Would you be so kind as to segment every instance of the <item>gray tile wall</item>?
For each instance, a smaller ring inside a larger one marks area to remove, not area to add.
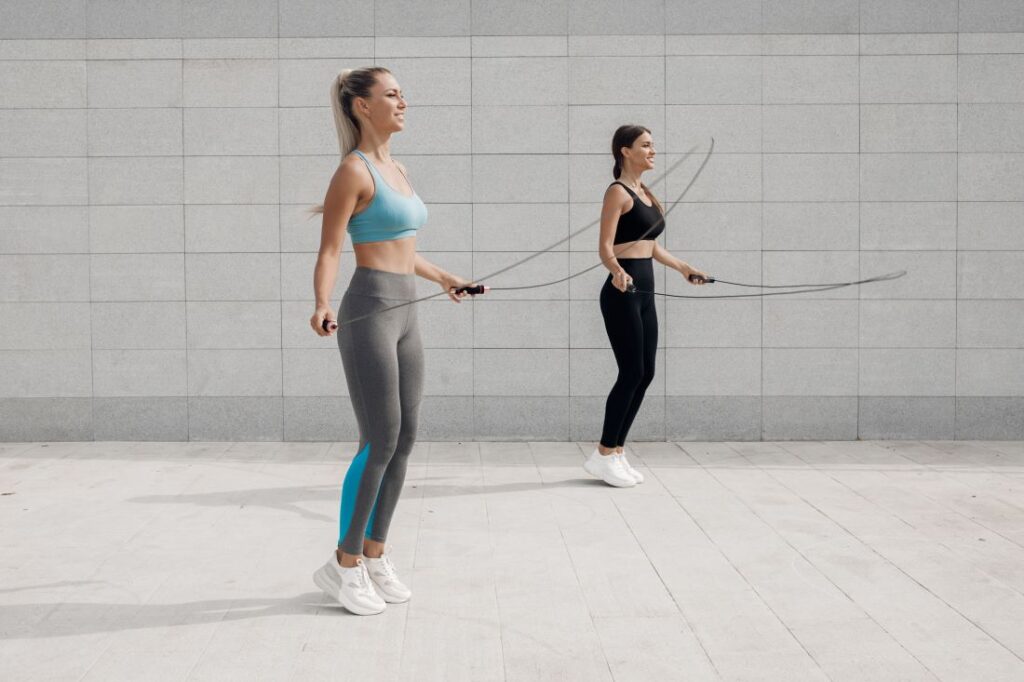
[[[411,101],[408,131],[393,141],[432,213],[418,245],[428,258],[459,274],[481,277],[596,220],[611,164],[607,148],[611,133],[621,122],[638,121],[653,129],[663,169],[715,136],[717,154],[672,216],[662,243],[682,258],[726,279],[768,284],[854,279],[905,268],[909,276],[889,284],[762,300],[658,300],[661,331],[657,375],[631,435],[637,439],[1024,438],[1024,5],[1017,0],[640,0],[626,4],[601,0],[435,0],[419,3],[378,0],[77,1],[0,3],[0,440],[355,439],[355,426],[335,343],[309,333],[310,281],[320,229],[303,211],[320,200],[338,158],[326,87],[340,68],[377,62],[393,69]],[[615,368],[596,302],[601,269],[548,288],[494,294],[460,307],[439,299],[420,306],[428,372],[421,422],[422,439],[596,439]],[[596,229],[491,282],[514,286],[565,277],[595,263]],[[692,160],[653,187],[665,203],[680,193],[696,166]],[[658,290],[694,294],[674,272],[657,269]],[[334,298],[337,304],[354,262],[346,252]],[[728,292],[719,284],[698,295]]]

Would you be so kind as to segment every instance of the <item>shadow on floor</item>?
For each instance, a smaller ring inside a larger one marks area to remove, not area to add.
[[[340,485],[324,486],[301,486],[228,491],[175,495],[151,495],[129,498],[125,501],[146,504],[190,504],[209,507],[234,506],[241,508],[252,506],[278,510],[295,514],[307,519],[334,522],[336,518],[305,509],[299,503],[306,502],[339,501]],[[488,495],[537,491],[551,491],[558,488],[576,488],[605,487],[604,483],[595,479],[571,479],[550,483],[525,482],[490,485],[468,484],[455,485],[407,483],[403,495],[428,499],[454,497],[466,495]]]
[[[320,610],[327,610],[334,614],[357,617],[319,592],[310,591],[293,597],[277,599],[220,599],[169,604],[93,603],[74,602],[13,604],[0,606],[0,620],[3,639],[29,639],[66,636],[216,622],[222,622],[281,615],[311,615]]]

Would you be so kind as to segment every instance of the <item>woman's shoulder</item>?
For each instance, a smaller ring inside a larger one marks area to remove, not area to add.
[[[367,168],[367,160],[358,151],[354,149],[344,156],[341,160],[338,168],[349,166],[356,168]]]
[[[342,158],[331,180],[331,186],[339,188],[352,188],[361,189],[368,184],[372,185],[372,178],[366,164],[358,155],[353,152]]]
[[[615,181],[609,185],[605,192],[604,199],[605,202],[611,202],[617,205],[624,206],[633,199],[627,188],[619,181]]]
[[[354,150],[341,159],[336,173],[370,178],[370,170],[366,159],[359,155],[356,150]]]

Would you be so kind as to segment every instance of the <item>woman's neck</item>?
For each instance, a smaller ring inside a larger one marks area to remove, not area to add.
[[[357,148],[364,154],[382,162],[391,162],[390,145],[390,133],[382,134],[370,130],[362,138]]]
[[[623,170],[620,174],[619,180],[631,188],[638,189],[642,186],[641,174]]]

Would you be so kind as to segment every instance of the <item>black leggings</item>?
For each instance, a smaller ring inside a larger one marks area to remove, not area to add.
[[[654,375],[658,335],[658,324],[653,294],[621,292],[613,286],[610,274],[600,293],[600,305],[606,329],[618,367],[618,377],[607,399],[602,434],[600,444],[608,448],[623,446],[627,435]],[[631,276],[637,289],[650,292],[654,290],[652,258],[618,259],[623,269]]]

